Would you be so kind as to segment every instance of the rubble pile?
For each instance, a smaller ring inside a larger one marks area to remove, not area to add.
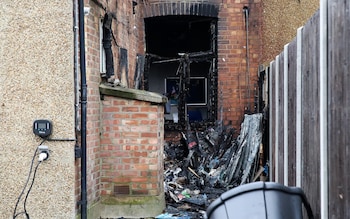
[[[165,148],[165,161],[164,184],[167,206],[166,213],[174,216],[183,216],[175,218],[206,218],[205,211],[209,204],[217,198],[224,192],[234,187],[257,180],[257,170],[261,170],[259,162],[259,151],[262,139],[262,114],[254,114],[252,115],[245,115],[241,128],[239,136],[235,137],[235,130],[231,127],[225,127],[219,126],[207,128],[205,131],[197,131],[188,129],[186,133],[182,133],[183,137],[180,142],[176,144],[167,141]]]

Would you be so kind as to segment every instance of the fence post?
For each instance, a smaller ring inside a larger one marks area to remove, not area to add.
[[[273,89],[272,86],[273,78],[272,71],[273,63],[271,60],[268,74],[268,80],[269,78],[268,85],[269,93],[268,97],[269,101],[269,177],[270,181],[273,181],[274,179],[274,170],[275,166],[273,160],[274,159],[273,154],[274,154],[273,151],[274,149],[272,148],[273,144],[272,143],[274,139],[273,140],[273,136],[272,132],[274,131],[272,127],[273,117],[272,110],[273,104],[272,93]]]
[[[296,185],[297,187],[301,187],[301,178],[302,172],[301,157],[302,137],[301,139],[302,129],[301,131],[302,127],[301,121],[302,119],[301,115],[302,111],[302,105],[301,96],[302,90],[301,71],[302,71],[301,67],[302,65],[301,61],[302,53],[301,55],[302,47],[302,33],[303,27],[299,27],[297,31],[297,63],[296,84]]]
[[[278,171],[279,173],[279,168],[280,168],[278,164],[279,160],[278,161],[279,149],[278,147],[279,143],[279,119],[279,82],[279,55],[277,55],[275,61],[275,131],[275,156],[275,181],[278,182],[279,176]]]
[[[327,130],[328,122],[327,118],[328,118],[327,104],[328,100],[328,82],[327,78],[328,60],[328,30],[327,26],[328,16],[328,0],[321,0],[320,5],[320,199],[321,219],[328,219],[328,155],[328,134]]]
[[[284,105],[284,114],[283,112],[284,118],[284,130],[283,128],[284,134],[283,133],[284,139],[284,178],[283,176],[284,181],[284,185],[288,186],[288,48],[289,44],[288,44],[284,46],[284,76],[283,87],[284,95],[283,93],[284,99],[283,103]]]

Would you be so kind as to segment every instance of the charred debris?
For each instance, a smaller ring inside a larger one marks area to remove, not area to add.
[[[186,131],[182,133],[182,140],[178,143],[166,142],[165,147],[164,180],[165,195],[167,204],[166,213],[156,218],[206,218],[205,211],[209,204],[217,198],[224,192],[240,185],[259,180],[261,175],[267,176],[266,168],[261,158],[263,127],[263,115],[259,113],[250,115],[246,114],[243,122],[241,126],[240,134],[236,138],[235,131],[232,127],[223,127],[219,125],[200,131],[192,130],[188,127]]]

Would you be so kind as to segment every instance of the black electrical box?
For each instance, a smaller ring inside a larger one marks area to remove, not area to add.
[[[38,120],[35,120],[33,124],[33,130],[34,134],[42,138],[45,138],[51,135],[52,131],[52,125],[51,121],[42,119]]]

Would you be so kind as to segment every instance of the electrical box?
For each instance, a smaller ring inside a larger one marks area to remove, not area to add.
[[[52,125],[51,121],[43,119],[39,120],[35,120],[33,124],[33,133],[38,136],[42,138],[45,138],[51,135],[52,131]]]

